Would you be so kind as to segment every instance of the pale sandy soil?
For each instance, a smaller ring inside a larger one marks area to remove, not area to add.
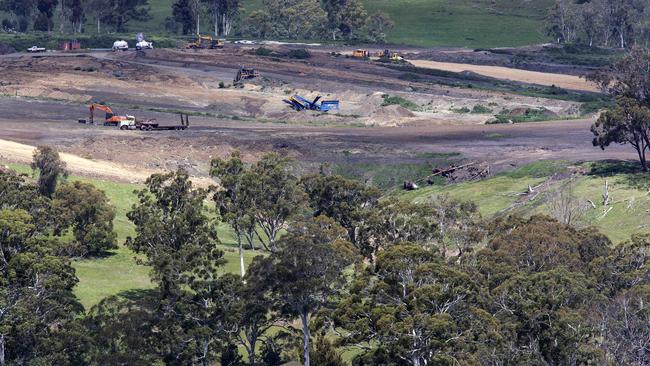
[[[60,153],[61,159],[66,163],[66,167],[69,172],[75,175],[105,179],[109,180],[133,183],[143,183],[151,174],[164,172],[154,170],[131,167],[124,166],[118,163],[101,160],[93,160],[84,158],[68,153]],[[27,164],[31,162],[35,147],[30,145],[0,139],[0,161]],[[192,180],[198,186],[206,187],[216,183],[208,178],[193,177]]]
[[[456,72],[470,71],[481,75],[501,79],[529,83],[550,86],[554,85],[558,87],[574,90],[598,92],[599,90],[597,85],[577,76],[560,74],[547,73],[523,70],[503,67],[440,62],[425,60],[411,60],[410,62],[417,67],[435,69]]]

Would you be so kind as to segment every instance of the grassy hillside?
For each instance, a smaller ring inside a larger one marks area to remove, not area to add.
[[[579,221],[579,226],[594,226],[616,243],[629,239],[633,233],[650,233],[650,174],[634,172],[627,164],[592,163],[571,167],[566,162],[541,161],[484,180],[457,184],[429,186],[416,191],[399,194],[402,198],[417,201],[429,200],[443,194],[461,200],[470,200],[478,203],[481,214],[485,217],[518,213],[525,215],[550,213],[549,205],[555,198],[558,189],[570,187],[571,194],[584,211],[583,217]],[[549,186],[537,190],[537,194],[527,196],[517,195],[526,191],[529,185],[535,187],[549,180],[553,176]],[[609,182],[609,191],[612,203],[609,207],[603,207],[602,203],[605,181]],[[576,171],[586,170],[588,174],[570,174]],[[590,201],[596,204],[596,209],[591,206]]]
[[[387,41],[391,43],[424,46],[451,46],[482,47],[518,46],[547,41],[542,31],[546,10],[554,0],[458,0],[454,1],[442,0],[362,0],[369,12],[385,11],[395,23],[395,28],[389,33]],[[131,21],[127,26],[129,33],[144,32],[151,35],[164,33],[164,19],[171,15],[171,5],[174,0],[149,0],[151,10],[149,20],[143,22]],[[243,0],[242,20],[250,12],[262,8],[262,0]],[[87,33],[96,33],[96,26],[93,19],[89,17],[86,28]],[[204,31],[210,31],[209,20],[203,19]]]
[[[586,164],[579,167],[583,170],[589,170],[590,174],[569,176],[569,164],[564,162],[543,161],[521,167],[513,171],[500,174],[485,180],[458,184],[429,186],[413,192],[399,193],[400,198],[418,201],[431,199],[439,195],[448,195],[453,198],[473,201],[479,204],[481,213],[485,218],[500,214],[515,213],[528,214],[548,212],[548,205],[552,191],[572,181],[574,194],[583,205],[590,201],[596,203],[597,209],[587,208],[581,225],[591,225],[598,228],[615,242],[628,239],[633,233],[650,232],[650,213],[647,209],[650,205],[650,175],[632,172],[626,165]],[[107,296],[130,290],[151,288],[147,267],[136,264],[134,253],[120,243],[120,248],[103,257],[76,261],[74,265],[79,279],[75,292],[87,309]],[[90,183],[105,191],[117,211],[115,226],[119,242],[123,243],[126,237],[134,234],[134,228],[125,215],[136,201],[134,190],[143,188],[137,185],[76,177],[70,177],[69,180],[79,180]],[[227,263],[223,270],[237,274],[239,268],[235,243],[231,230],[225,225],[220,227],[219,234]],[[522,198],[516,194],[526,190],[528,185],[535,186],[546,181],[555,174],[562,174],[562,179],[554,180],[549,189],[521,205],[516,205]],[[605,179],[609,182],[613,209],[604,215],[605,209],[600,205]],[[24,173],[32,173],[28,166],[11,164],[11,168]],[[245,259],[248,264],[259,253],[247,251]]]

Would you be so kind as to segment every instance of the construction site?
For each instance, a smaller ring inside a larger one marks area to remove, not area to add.
[[[310,45],[224,43],[220,40],[202,39],[176,49],[142,49],[123,52],[106,51],[15,53],[0,56],[0,124],[0,154],[4,160],[25,164],[32,158],[13,143],[29,146],[48,144],[89,163],[119,166],[125,173],[116,179],[141,182],[142,173],[185,167],[196,178],[207,177],[209,160],[238,148],[249,162],[266,152],[275,151],[295,158],[306,169],[316,169],[322,164],[429,164],[441,169],[470,162],[490,165],[489,173],[541,159],[592,160],[606,158],[634,159],[633,152],[617,146],[605,153],[591,146],[590,127],[597,113],[584,111],[582,98],[596,98],[597,87],[580,76],[589,70],[553,64],[530,64],[524,69],[509,68],[503,58],[469,50],[402,48],[392,50]],[[563,90],[563,98],[552,97],[555,90]],[[71,171],[89,173],[70,163]]]

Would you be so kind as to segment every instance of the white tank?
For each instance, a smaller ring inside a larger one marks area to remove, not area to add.
[[[119,41],[115,41],[112,48],[113,51],[122,50],[128,50],[128,44],[126,41],[122,40],[117,40]]]

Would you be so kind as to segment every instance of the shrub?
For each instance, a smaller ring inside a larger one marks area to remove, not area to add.
[[[474,106],[471,112],[471,113],[476,114],[487,114],[492,113],[492,109],[489,108],[485,106],[478,104]]]
[[[398,105],[405,108],[410,110],[414,110],[414,111],[419,109],[419,106],[415,103],[411,101],[399,96],[395,96],[383,95],[382,97],[384,100],[382,104],[382,106]]]
[[[287,58],[298,59],[307,59],[311,58],[311,55],[309,51],[305,49],[294,49],[296,50],[291,50],[286,53]]]
[[[267,48],[263,47],[260,47],[255,50],[255,54],[258,56],[271,56],[273,53],[273,51]]]
[[[460,107],[462,108],[450,108],[450,112],[451,111],[454,113],[462,114],[466,114],[471,112],[469,108],[465,107]]]

